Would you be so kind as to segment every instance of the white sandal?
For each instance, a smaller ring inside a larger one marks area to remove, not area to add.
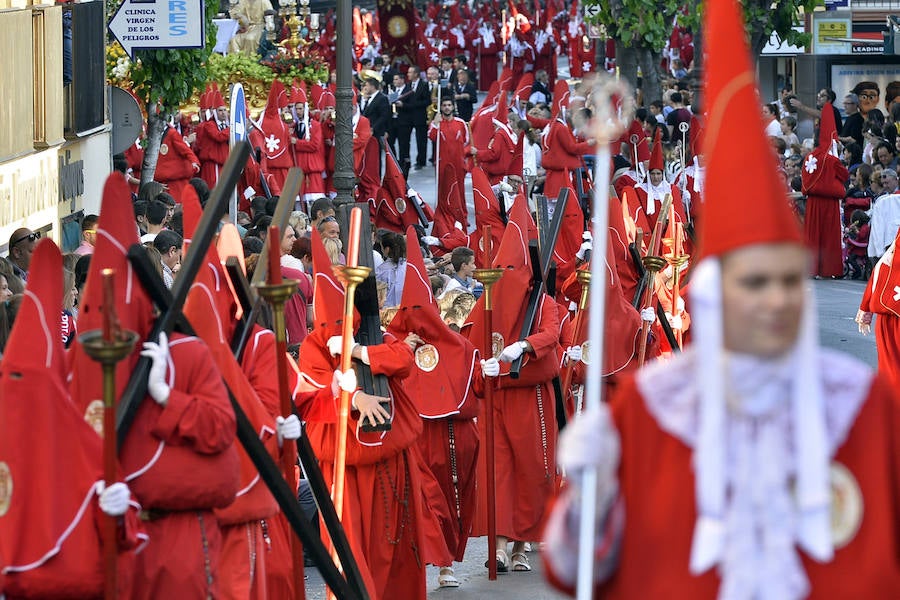
[[[439,587],[444,588],[455,588],[460,586],[459,580],[455,577],[454,570],[450,567],[441,567],[438,579]]]
[[[531,567],[527,555],[523,552],[515,552],[511,555],[512,567],[512,571],[524,572],[531,571]]]

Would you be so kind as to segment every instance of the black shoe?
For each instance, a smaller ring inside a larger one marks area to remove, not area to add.
[[[423,169],[425,165],[420,165],[416,164],[414,168],[415,171],[419,171]]]

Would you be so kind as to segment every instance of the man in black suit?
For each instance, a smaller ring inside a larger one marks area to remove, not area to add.
[[[400,99],[395,102],[398,110],[397,123],[400,161],[405,171],[410,166],[410,141],[411,133],[415,128],[417,149],[416,170],[424,168],[427,157],[427,127],[426,110],[431,101],[431,93],[427,82],[421,79],[419,68],[414,65],[407,70],[407,82],[400,94]]]
[[[477,91],[474,83],[469,80],[469,72],[464,69],[457,70],[457,82],[453,87],[453,96],[459,118],[468,123],[472,117],[474,104],[477,100]]]
[[[361,114],[369,120],[371,127],[373,136],[379,139],[383,138],[386,132],[391,114],[391,109],[387,98],[381,90],[381,82],[374,78],[367,78],[364,82],[362,90],[362,97],[360,103]]]

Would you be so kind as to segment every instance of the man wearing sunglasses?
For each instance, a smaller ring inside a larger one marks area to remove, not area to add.
[[[27,281],[27,275],[35,245],[41,236],[40,232],[33,232],[27,228],[18,228],[10,237],[8,246],[9,250],[9,259],[13,266],[14,273],[23,280],[23,282]]]

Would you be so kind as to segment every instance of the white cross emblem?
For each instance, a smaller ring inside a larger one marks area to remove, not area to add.
[[[900,302],[900,286],[894,286],[894,294],[893,298],[895,302],[896,301]]]
[[[265,139],[266,148],[268,153],[272,153],[279,149],[280,145],[280,140],[273,135],[275,134],[271,134],[270,136]]]
[[[805,163],[805,170],[810,174],[815,172],[817,168],[818,159],[813,155],[809,155]]]

